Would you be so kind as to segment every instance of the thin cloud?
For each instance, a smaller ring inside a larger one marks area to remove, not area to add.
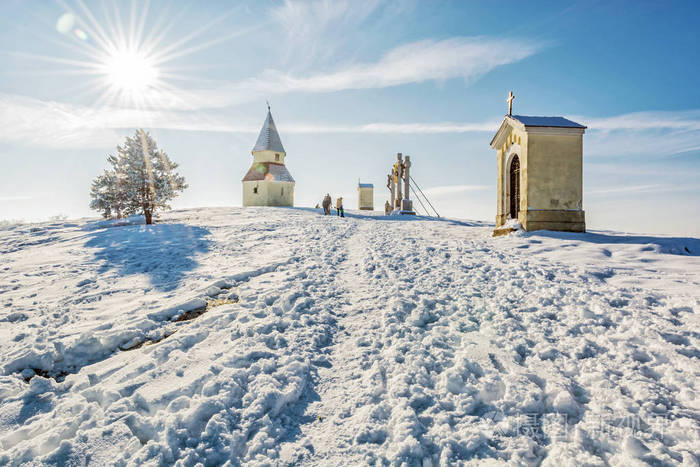
[[[356,89],[374,89],[430,81],[441,81],[457,78],[473,81],[497,67],[516,62],[532,55],[542,48],[541,44],[532,41],[501,38],[475,37],[459,37],[443,40],[425,40],[402,45],[390,51],[377,61],[352,64],[338,70],[322,73],[311,73],[305,76],[286,74],[274,69],[263,72],[260,76],[205,94],[196,100],[202,106],[223,106],[264,95],[298,92],[322,93]]]
[[[354,89],[382,88],[411,83],[419,83],[432,80],[445,80],[453,78],[475,79],[497,67],[522,60],[538,51],[542,47],[537,43],[520,40],[482,37],[463,37],[438,41],[426,40],[415,42],[400,46],[392,50],[376,62],[353,65],[339,71],[302,77],[285,76],[270,81],[288,91],[327,92]]]
[[[340,125],[296,124],[284,125],[284,133],[309,133],[313,134],[324,133],[365,133],[388,134],[434,134],[453,133],[486,132],[491,131],[498,125],[498,121],[487,121],[479,123],[461,123],[449,122],[427,123],[394,123],[380,122],[357,125]]]
[[[73,148],[80,147],[102,147],[113,144],[117,135],[108,121],[118,117],[105,112],[84,107],[52,101],[46,101],[15,95],[0,94],[0,141],[30,146],[65,147]]]
[[[662,129],[695,131],[700,130],[700,110],[689,110],[687,111],[671,111],[639,112],[631,113],[610,117],[585,119],[585,117],[571,117],[575,119],[579,118],[586,121],[586,125],[591,129],[603,131],[632,130]]]
[[[672,192],[692,190],[699,190],[698,186],[682,185],[650,184],[639,185],[609,188],[600,188],[586,191],[585,195],[597,195],[634,194],[651,193]]]
[[[358,42],[363,42],[363,37],[372,36],[366,32],[378,21],[370,21],[387,17],[396,19],[397,8],[402,2],[384,2],[380,0],[322,0],[306,1],[286,0],[270,9],[270,19],[278,24],[285,39],[278,44],[284,49],[284,61],[287,67],[298,69],[331,61],[339,55],[358,48]],[[356,33],[363,30],[363,34]]]
[[[186,110],[228,107],[274,95],[293,93],[324,93],[363,89],[376,89],[432,81],[442,81],[458,78],[471,83],[495,68],[522,60],[541,50],[544,45],[538,42],[522,39],[479,37],[457,37],[443,40],[424,40],[401,45],[389,51],[377,61],[353,63],[325,72],[314,71],[301,73],[287,73],[274,68],[267,69],[258,76],[208,89],[171,90],[164,98],[155,97],[151,100],[162,108]]]
[[[687,111],[674,111],[638,112],[603,118],[597,118],[571,117],[587,124],[589,128],[589,134],[584,140],[585,154],[592,157],[637,156],[668,156],[697,150],[700,137],[700,110],[689,110]]]
[[[232,123],[235,119],[228,116],[213,116],[203,112],[193,113],[184,111],[105,108],[94,108],[52,101],[45,101],[16,95],[0,94],[0,141],[29,146],[76,148],[110,147],[120,140],[125,130],[141,127],[170,130],[253,134],[259,132],[259,121]],[[700,110],[680,112],[648,112],[622,115],[601,119],[581,117],[570,117],[590,126],[584,141],[585,157],[648,155],[662,157],[697,150],[700,137]],[[343,124],[303,122],[286,122],[279,130],[287,134],[458,134],[495,132],[501,119],[494,117],[480,122],[375,122],[355,124]]]
[[[139,109],[93,108],[52,101],[45,101],[16,95],[0,94],[0,141],[30,146],[90,148],[112,146],[120,140],[120,130],[142,127],[186,131],[221,132],[253,134],[259,132],[259,122],[244,124],[231,123],[231,119],[214,117],[200,114],[194,115],[187,112],[144,110]],[[289,123],[280,128],[286,134],[430,134],[484,132],[492,131],[498,124],[497,120],[468,123],[445,122],[429,123],[403,123],[375,122],[366,124],[344,125],[306,123]]]
[[[600,158],[605,157],[628,157],[632,156],[649,157],[665,157],[689,152],[697,148],[697,142],[700,137],[700,131],[673,131],[661,129],[649,129],[647,130],[634,130],[590,131],[584,138],[584,157]]]

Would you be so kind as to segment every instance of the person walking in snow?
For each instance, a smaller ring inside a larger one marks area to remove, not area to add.
[[[336,204],[337,214],[339,217],[344,217],[344,210],[342,202],[343,198],[341,197],[340,197],[336,200]]]
[[[322,204],[324,212],[324,215],[329,215],[330,213],[330,209],[332,201],[332,200],[329,194],[327,193],[323,199]]]

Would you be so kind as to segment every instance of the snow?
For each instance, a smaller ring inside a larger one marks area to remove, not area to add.
[[[562,117],[554,116],[556,117],[538,116],[531,116],[511,115],[510,117],[519,121],[526,126],[547,127],[558,127],[581,128],[586,128],[585,126]]]
[[[500,225],[499,230],[522,230],[522,227],[518,220],[513,218],[508,218],[505,223],[501,226]]]
[[[136,218],[123,222],[78,221],[0,226],[0,464],[241,465],[457,465],[467,463],[591,465],[697,464],[700,454],[700,319],[700,239],[597,232],[583,234],[519,231],[493,239],[493,225],[457,220],[347,212],[345,218],[319,215],[318,210],[274,208],[173,210],[151,227]]]

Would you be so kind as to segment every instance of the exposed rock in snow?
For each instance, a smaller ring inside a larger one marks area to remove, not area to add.
[[[288,465],[453,465],[473,461],[535,465],[633,465],[643,463],[696,465],[700,443],[700,318],[700,239],[638,236],[604,232],[580,234],[523,231],[493,239],[492,225],[404,216],[325,217],[307,209],[246,208],[178,211],[166,214],[158,225],[146,226],[136,218],[122,221],[0,226],[0,454],[0,464],[185,465]]]

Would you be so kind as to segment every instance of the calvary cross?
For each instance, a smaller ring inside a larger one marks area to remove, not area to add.
[[[510,91],[507,101],[509,106],[509,110],[508,115],[510,116],[512,113],[512,101],[513,101],[515,97],[512,91]]]

